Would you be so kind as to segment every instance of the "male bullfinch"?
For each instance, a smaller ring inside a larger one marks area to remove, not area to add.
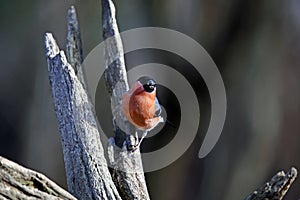
[[[158,101],[156,97],[156,84],[154,80],[147,77],[143,77],[133,84],[130,90],[125,93],[122,98],[122,111],[129,121],[131,123],[138,129],[143,131],[142,137],[136,147],[139,147],[144,137],[146,137],[148,131],[152,130],[159,123],[164,121],[162,117],[160,116],[161,112],[161,108]]]

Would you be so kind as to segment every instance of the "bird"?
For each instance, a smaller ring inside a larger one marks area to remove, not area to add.
[[[132,85],[131,89],[124,93],[122,97],[122,110],[124,114],[130,123],[135,126],[139,130],[143,132],[143,133],[141,138],[136,146],[137,149],[143,140],[147,135],[147,133],[157,126],[161,122],[165,122],[161,114],[161,107],[158,100],[156,96],[156,84],[155,80],[149,77],[144,76],[140,78]],[[137,136],[137,130],[136,132],[136,138]]]

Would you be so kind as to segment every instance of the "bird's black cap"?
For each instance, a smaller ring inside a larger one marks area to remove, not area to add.
[[[144,77],[140,77],[138,80],[143,86],[143,87],[145,91],[150,93],[154,91],[156,86],[156,83],[154,79],[146,76],[142,76]]]

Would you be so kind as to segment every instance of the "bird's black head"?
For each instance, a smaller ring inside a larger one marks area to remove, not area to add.
[[[147,77],[142,77],[137,80],[142,84],[145,91],[149,93],[153,92],[155,90],[156,86],[156,81],[155,83],[154,79]]]
[[[150,93],[154,91],[156,86],[156,82],[155,84],[154,80],[150,80],[145,84],[143,84],[143,87],[146,92]]]

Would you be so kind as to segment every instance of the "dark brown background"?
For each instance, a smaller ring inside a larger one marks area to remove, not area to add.
[[[300,2],[296,0],[281,1],[277,0],[254,1],[196,0],[132,0],[122,1],[116,0],[118,22],[121,31],[139,27],[156,26],[173,29],[186,34],[199,42],[205,48],[215,61],[224,79],[228,101],[227,117],[223,133],[215,148],[206,158],[200,160],[197,156],[203,137],[200,132],[193,144],[183,156],[171,165],[158,171],[147,174],[148,185],[152,199],[204,199],[208,200],[221,199],[230,200],[241,199],[278,171],[294,166],[300,169],[299,145],[300,113]],[[4,156],[43,173],[66,188],[63,160],[58,130],[51,95],[43,46],[43,34],[47,31],[53,32],[60,46],[64,49],[66,32],[66,11],[71,4],[75,4],[78,11],[82,33],[85,56],[102,40],[101,33],[101,13],[99,1],[63,1],[59,0],[45,1],[30,0],[26,1],[11,0],[0,2],[0,56],[1,61],[0,84],[0,155]],[[296,199],[300,197],[298,180],[291,189],[286,199]],[[134,54],[127,56],[128,62],[134,62]],[[204,89],[203,96],[207,96]],[[204,102],[202,106],[209,105]],[[203,123],[203,131],[206,123]]]

